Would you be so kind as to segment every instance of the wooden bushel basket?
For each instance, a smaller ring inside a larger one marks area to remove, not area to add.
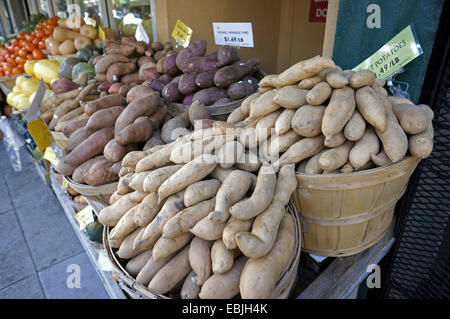
[[[66,176],[64,176],[64,178],[70,186],[73,189],[82,195],[87,196],[95,197],[108,196],[112,194],[117,190],[118,182],[111,183],[103,185],[98,186],[94,186],[82,184],[75,182],[70,178]]]
[[[167,299],[180,298],[178,292],[170,296],[155,294],[148,291],[144,285],[137,284],[134,277],[129,274],[125,268],[125,266],[115,254],[116,249],[113,250],[109,244],[108,237],[112,227],[106,226],[105,225],[103,233],[103,243],[108,257],[112,265],[119,280],[124,284],[133,292],[135,296],[131,295],[131,298],[136,299]],[[296,238],[294,252],[289,265],[281,275],[269,299],[287,299],[296,281],[297,270],[299,265],[301,250],[301,234],[299,216],[295,213],[295,209],[291,201],[287,206],[286,211],[292,215],[294,219]]]
[[[301,215],[302,233],[302,250],[313,254],[336,257],[354,255],[376,244],[387,231],[392,220],[396,203],[405,192],[409,178],[420,160],[410,156],[394,164],[364,171],[345,174],[312,174],[296,173],[298,186],[292,197],[296,210]]]

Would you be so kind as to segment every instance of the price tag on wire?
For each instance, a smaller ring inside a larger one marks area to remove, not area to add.
[[[67,189],[69,185],[66,179],[63,177],[62,180],[61,185],[63,190]]]
[[[90,223],[94,222],[94,220],[92,208],[90,205],[88,205],[80,211],[74,216],[75,218],[78,222],[80,226],[79,230],[84,230]]]
[[[177,44],[185,48],[189,45],[192,36],[193,30],[188,26],[178,19],[176,24],[171,35],[175,40]]]
[[[47,147],[45,150],[43,157],[48,161],[55,166],[58,164],[59,160],[58,156],[54,150],[50,147]]]
[[[228,45],[238,47],[254,47],[253,35],[252,28],[252,23],[221,23],[213,22],[213,27],[215,43],[217,45]]]
[[[353,69],[355,71],[363,69],[370,69],[375,73],[377,78],[382,78],[386,79],[392,75],[398,70],[423,53],[423,50],[419,42],[416,34],[413,25],[409,25],[384,45],[377,51],[375,53]]]

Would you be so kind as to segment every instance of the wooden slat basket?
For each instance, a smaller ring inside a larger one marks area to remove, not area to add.
[[[137,284],[134,277],[129,274],[125,268],[125,264],[116,255],[116,249],[112,249],[109,243],[108,237],[112,227],[106,226],[105,225],[103,233],[103,242],[108,257],[115,271],[115,276],[116,274],[122,284],[125,284],[127,288],[133,292],[132,299],[170,299],[179,298],[179,291],[176,291],[169,296],[150,293],[144,285]],[[301,252],[301,235],[300,220],[291,201],[287,206],[286,211],[293,216],[295,225],[296,239],[294,252],[289,265],[281,275],[269,299],[285,299],[289,298],[290,293],[296,281]]]
[[[80,194],[85,196],[98,197],[111,195],[113,193],[117,190],[118,182],[111,183],[103,185],[97,186],[92,186],[78,183],[73,181],[70,177],[64,176],[64,178],[70,186],[72,188]]]
[[[302,228],[302,250],[319,255],[336,257],[353,255],[363,251],[377,243],[387,231],[392,221],[396,203],[405,192],[409,178],[420,160],[410,156],[394,164],[382,167],[346,174],[312,174],[296,173],[298,186],[292,197],[295,210],[300,213]]]

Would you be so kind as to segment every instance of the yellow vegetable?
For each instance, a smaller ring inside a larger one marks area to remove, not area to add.
[[[51,83],[51,81],[57,78],[58,78],[58,70],[59,64],[56,60],[51,60],[43,59],[35,63],[33,70],[36,77],[39,81],[42,78],[47,84]]]
[[[21,92],[25,94],[27,97],[36,92],[39,86],[39,81],[33,78],[29,78],[31,79],[25,79],[21,84],[19,88],[20,88]]]
[[[20,93],[12,97],[12,102],[11,106],[14,106],[12,107],[17,108],[18,100],[23,97],[27,97],[22,93]]]
[[[13,100],[16,96],[20,94],[21,93],[17,93],[13,91],[14,92],[12,92],[7,95],[7,99],[6,100],[8,105],[13,106],[14,104],[13,105]]]
[[[22,82],[26,80],[28,78],[24,75],[20,75],[22,76],[17,77],[15,83],[16,86],[20,86]]]
[[[17,85],[13,87],[12,92],[19,94],[19,93],[23,93],[21,90],[20,86]]]
[[[26,96],[22,96],[18,98],[17,101],[16,109],[20,111],[22,111],[28,109],[30,105],[29,98]]]
[[[24,66],[25,73],[31,76],[34,76],[34,70],[33,70],[35,63],[39,61],[40,60],[27,60]]]

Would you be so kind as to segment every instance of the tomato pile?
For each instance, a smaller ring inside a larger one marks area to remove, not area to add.
[[[27,60],[32,60],[45,59],[46,57],[43,52],[46,48],[45,40],[53,34],[53,30],[58,24],[59,17],[55,16],[36,25],[36,29],[30,34],[25,32],[20,32],[16,38],[12,39],[10,43],[5,45],[0,45],[0,77],[3,76],[19,74],[24,73],[24,65]]]

